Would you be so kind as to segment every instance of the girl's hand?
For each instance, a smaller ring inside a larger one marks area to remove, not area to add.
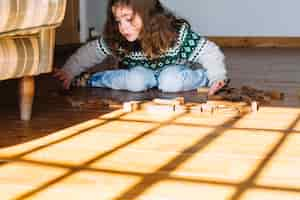
[[[219,90],[224,87],[226,83],[225,80],[222,80],[214,82],[212,86],[211,86],[209,90],[208,95],[213,95]]]
[[[62,82],[62,85],[64,89],[68,90],[70,88],[71,80],[70,76],[64,71],[60,69],[56,68],[54,68],[54,72],[53,76]]]

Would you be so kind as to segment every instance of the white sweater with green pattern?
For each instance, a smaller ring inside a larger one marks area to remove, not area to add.
[[[169,65],[186,64],[186,65],[193,64],[199,64],[206,69],[209,81],[209,85],[213,84],[215,81],[227,79],[226,70],[224,59],[224,55],[216,44],[212,42],[192,31],[187,24],[183,24],[180,28],[177,40],[174,46],[170,48],[162,55],[158,59],[149,60],[141,51],[133,52],[121,58],[122,69],[124,67],[132,68],[130,67],[141,66],[155,70]],[[64,71],[73,78],[93,66],[102,62],[107,56],[112,54],[111,51],[106,44],[103,38],[100,37],[99,39],[89,42],[77,50],[67,61],[63,67]]]

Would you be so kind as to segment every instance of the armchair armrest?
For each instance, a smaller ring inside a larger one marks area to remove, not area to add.
[[[13,0],[15,1],[7,0],[0,0],[0,36],[8,33],[34,29],[38,27],[53,26],[59,25],[62,21],[64,17],[65,13],[66,6],[67,0]]]

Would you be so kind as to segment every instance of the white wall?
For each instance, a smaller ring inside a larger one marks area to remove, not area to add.
[[[292,36],[300,37],[300,25],[299,21],[300,17],[300,0],[188,0],[184,1],[180,0],[162,0],[171,10],[175,10],[178,15],[185,17],[189,20],[196,30],[204,35],[215,36]]]
[[[179,15],[184,17],[190,21],[196,31],[207,36],[269,36],[300,37],[300,25],[299,21],[300,17],[300,0],[184,0],[161,0],[165,5]],[[85,4],[85,8],[86,21],[87,27],[96,27],[97,31],[101,31],[101,28],[105,20],[105,12],[107,0],[79,0]]]
[[[89,35],[89,28],[91,27],[95,27],[96,33],[97,34],[101,33],[103,25],[105,21],[106,11],[107,0],[80,0],[80,21],[81,27],[80,38],[81,42],[85,42],[88,39]]]

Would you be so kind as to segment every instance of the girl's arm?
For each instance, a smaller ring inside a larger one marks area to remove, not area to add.
[[[207,71],[207,73],[209,81],[209,86],[212,87],[218,83],[226,80],[227,78],[227,72],[224,60],[225,60],[225,56],[224,55],[219,48],[215,43],[208,40],[206,40],[206,42],[201,51],[199,55],[195,61],[201,64]]]
[[[66,62],[62,68],[61,71],[67,75],[71,80],[76,76],[97,64],[100,63],[106,58],[107,54],[101,50],[100,46],[99,48],[99,43],[98,39],[93,41],[89,42],[77,50]]]

